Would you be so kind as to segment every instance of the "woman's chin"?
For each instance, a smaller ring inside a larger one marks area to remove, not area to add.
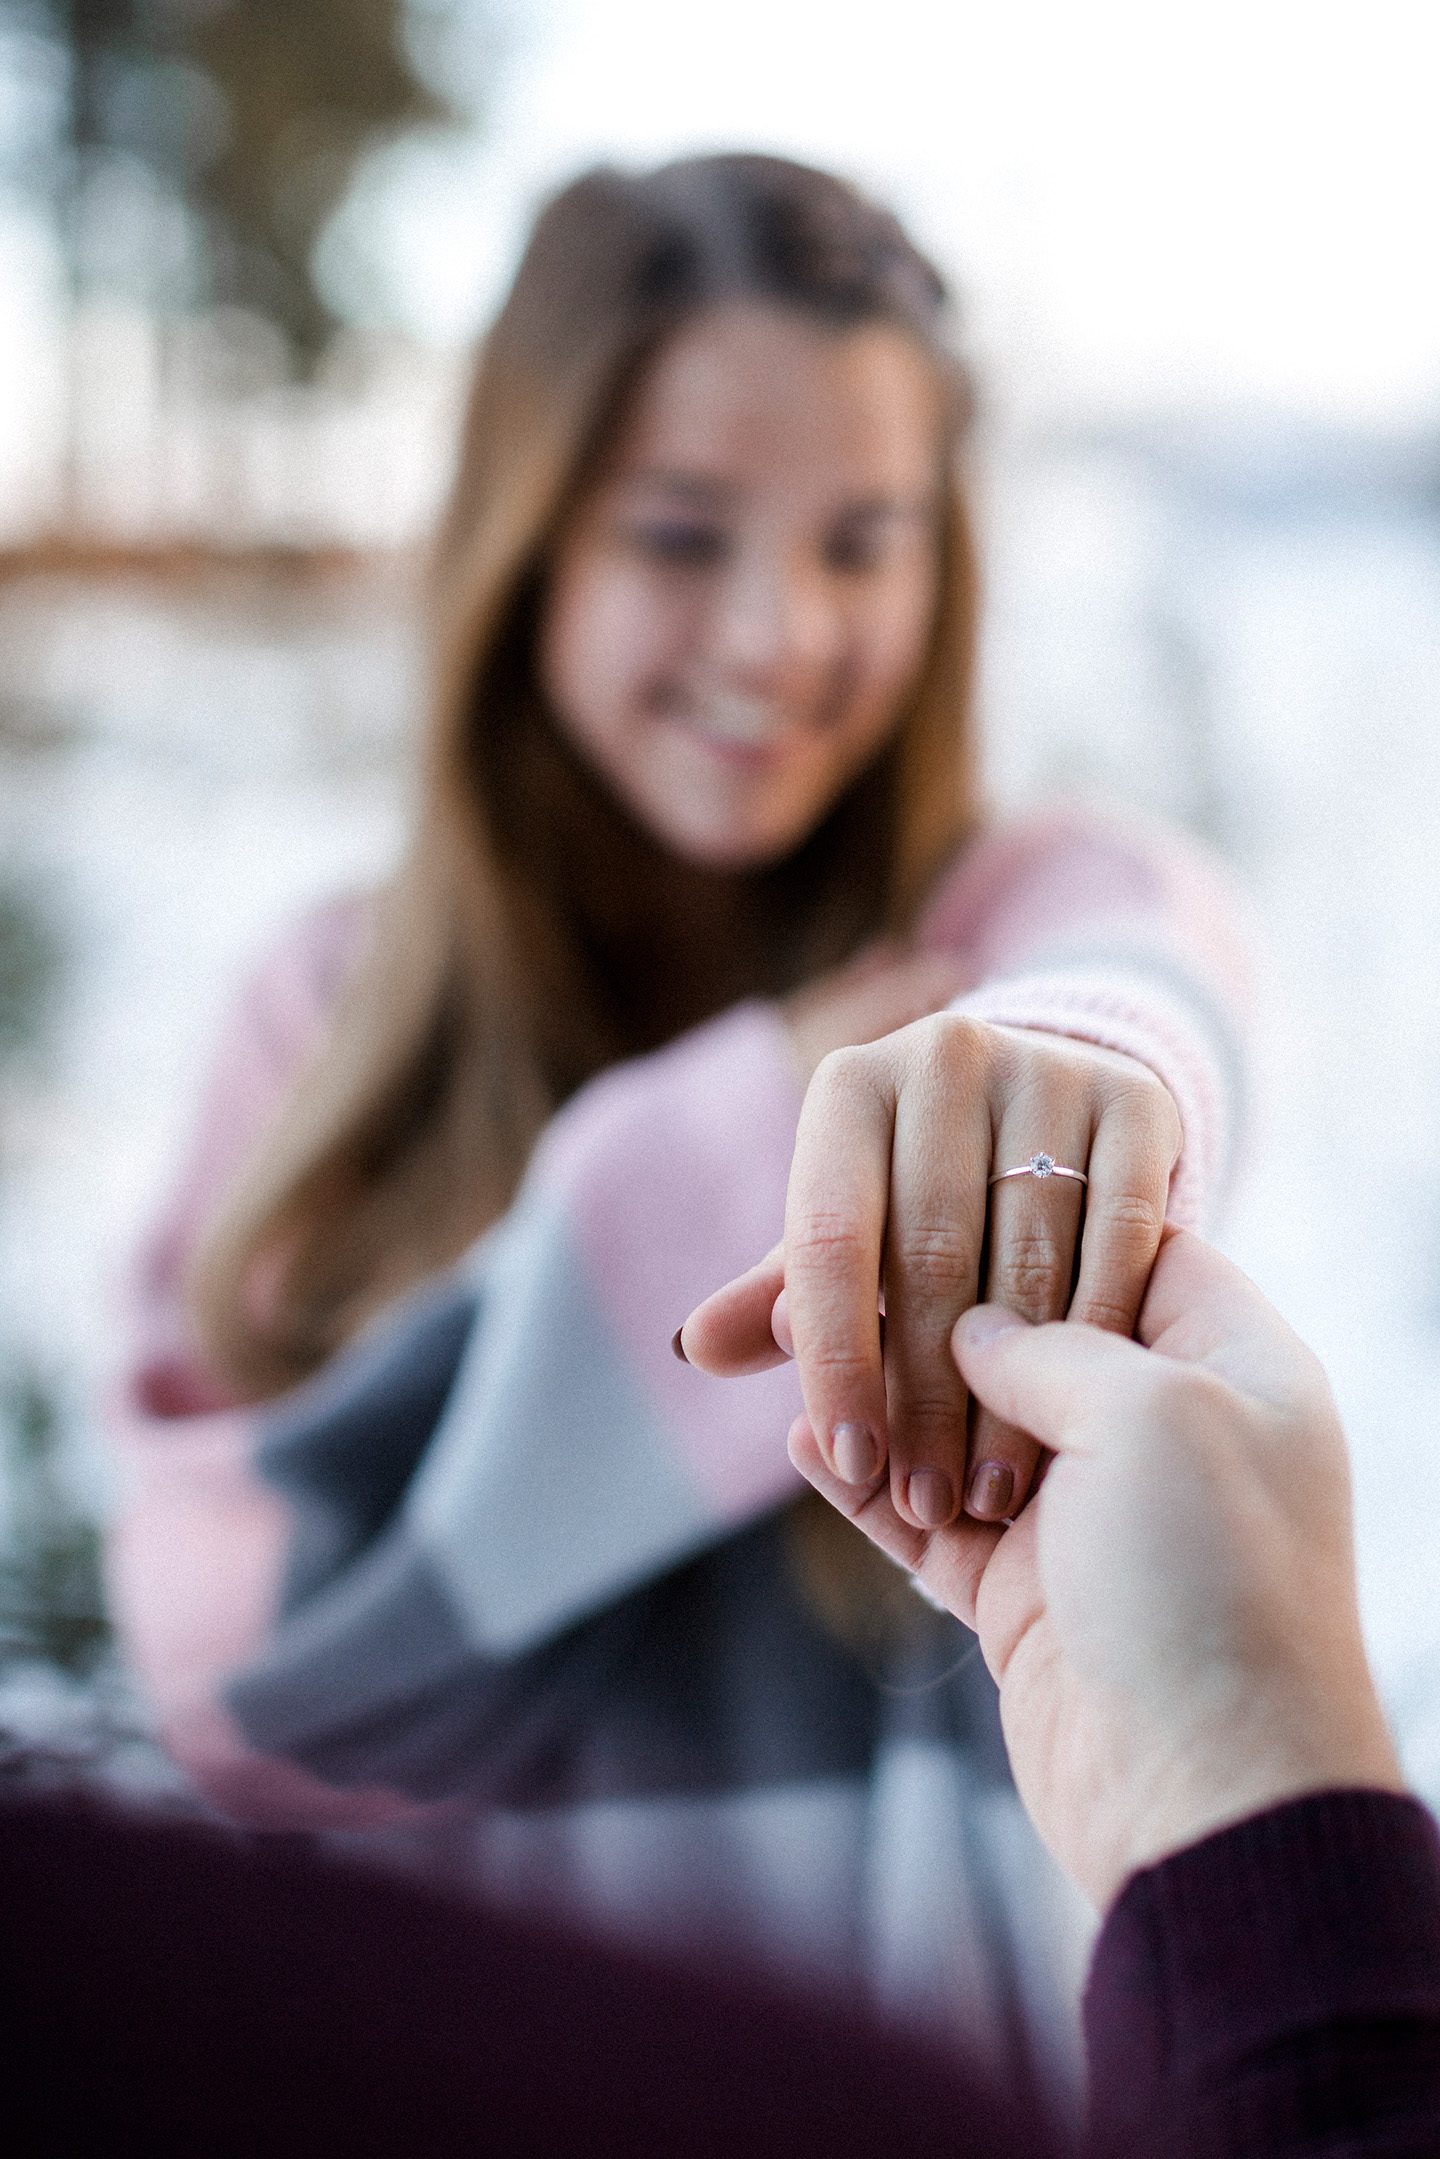
[[[807,834],[802,830],[726,826],[671,825],[664,832],[652,829],[654,837],[674,856],[689,867],[719,875],[741,876],[767,869],[793,853]]]

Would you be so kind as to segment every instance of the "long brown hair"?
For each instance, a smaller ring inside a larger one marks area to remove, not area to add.
[[[277,1392],[315,1370],[388,1298],[457,1256],[509,1203],[541,1126],[575,1089],[614,1060],[644,1052],[745,995],[781,995],[881,931],[904,931],[941,863],[967,833],[973,810],[970,711],[977,582],[960,458],[970,410],[966,382],[948,343],[946,288],[894,219],[839,179],[777,157],[722,155],[682,160],[640,177],[596,169],[565,188],[540,215],[510,294],[477,358],[454,488],[434,546],[428,588],[429,722],[414,843],[375,905],[367,940],[326,1041],[205,1243],[191,1285],[204,1341],[223,1376],[253,1397]],[[698,311],[731,299],[769,300],[841,329],[876,321],[899,326],[930,356],[945,392],[947,466],[940,592],[926,659],[887,745],[791,858],[729,882],[736,932],[698,966],[680,964],[662,926],[685,922],[688,899],[714,898],[717,873],[685,868],[639,831],[554,727],[536,680],[535,653],[548,553],[646,366],[664,340]]]

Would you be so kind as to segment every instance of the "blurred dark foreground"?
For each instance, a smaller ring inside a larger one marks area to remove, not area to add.
[[[948,2063],[866,2025],[770,1991],[736,1972],[683,1971],[326,1861],[296,1840],[251,1841],[201,1825],[119,1812],[77,1795],[0,1797],[0,2029],[4,2030],[6,2148],[18,2154],[143,2154],[145,2159],[285,2159],[464,2153],[535,2159],[626,2153],[641,2159],[796,2159],[960,2149],[998,2159],[1052,2149],[1035,2118],[1018,2138],[1002,2106]]]

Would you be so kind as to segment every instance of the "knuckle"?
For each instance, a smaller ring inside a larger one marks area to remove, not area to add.
[[[1038,1262],[1020,1262],[1007,1267],[1002,1274],[1000,1302],[1026,1316],[1040,1319],[1048,1316],[1059,1300],[1060,1285],[1057,1271]]]
[[[1059,1299],[1063,1307],[1070,1277],[1070,1253],[1062,1252],[1053,1236],[1042,1232],[1028,1232],[1007,1241],[995,1270],[994,1287],[1002,1302],[1026,1316],[1046,1317]]]
[[[895,1449],[913,1459],[917,1441],[939,1440],[948,1448],[963,1438],[965,1406],[963,1395],[923,1389],[913,1393],[897,1388],[893,1389],[889,1417]]]
[[[928,1031],[928,1045],[931,1062],[938,1075],[955,1083],[964,1084],[978,1080],[987,1068],[990,1052],[987,1029],[983,1023],[964,1015],[941,1012],[924,1023]]]
[[[811,1209],[791,1225],[786,1238],[786,1266],[792,1259],[816,1252],[857,1252],[864,1242],[857,1218],[846,1213],[828,1213],[822,1209]]]
[[[1073,1075],[1074,1049],[1068,1041],[1033,1030],[1022,1028],[991,1028],[990,1035],[996,1065],[1013,1099],[1028,1099],[1055,1087],[1068,1071]]]
[[[1159,1243],[1164,1224],[1164,1205],[1158,1195],[1129,1192],[1111,1195],[1103,1203],[1093,1227],[1098,1228],[1109,1246],[1118,1249],[1125,1256],[1138,1255],[1150,1257]]]
[[[1068,1239],[1062,1249],[1061,1241],[1050,1227],[1037,1227],[1015,1230],[1003,1239],[999,1256],[1001,1276],[1010,1279],[1033,1275],[1052,1276],[1069,1265],[1070,1247]]]
[[[868,1385],[876,1369],[871,1357],[857,1345],[822,1338],[805,1347],[804,1366],[814,1379],[824,1382],[827,1392],[843,1394],[856,1392]]]
[[[1169,1089],[1157,1075],[1138,1067],[1120,1085],[1114,1098],[1114,1106],[1155,1136],[1158,1143],[1178,1147],[1181,1134],[1179,1111]]]
[[[809,1094],[830,1103],[836,1098],[868,1091],[873,1083],[876,1053],[873,1044],[850,1044],[831,1049],[819,1062],[810,1081]]]
[[[1107,1227],[1140,1229],[1158,1236],[1163,1226],[1164,1214],[1163,1204],[1157,1193],[1133,1191],[1112,1192],[1103,1204],[1102,1219]]]
[[[887,1274],[896,1273],[896,1289],[902,1299],[950,1297],[968,1287],[977,1270],[973,1246],[958,1228],[942,1224],[906,1228]]]
[[[1078,1301],[1070,1317],[1104,1331],[1127,1335],[1133,1331],[1138,1311],[1138,1301],[1113,1290],[1102,1289],[1093,1291]]]
[[[785,1262],[787,1271],[792,1267],[836,1262],[849,1263],[861,1258],[869,1249],[868,1240],[857,1218],[847,1214],[811,1211],[788,1227],[785,1242]]]

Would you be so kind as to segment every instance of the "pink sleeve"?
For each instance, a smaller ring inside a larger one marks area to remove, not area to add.
[[[1243,1086],[1243,1039],[1251,1002],[1245,907],[1216,864],[1191,840],[1145,819],[1069,804],[999,827],[975,841],[936,897],[921,931],[924,943],[963,951],[971,963],[972,985],[953,1008],[996,1024],[1061,1034],[1125,1053],[1148,1065],[1166,1083],[1179,1109],[1185,1139],[1171,1184],[1169,1215],[1185,1225],[1203,1222],[1233,1170]]]
[[[223,1406],[225,1399],[205,1373],[185,1310],[184,1278],[199,1237],[246,1166],[323,1036],[333,1004],[364,934],[365,900],[345,897],[311,911],[265,954],[245,982],[227,1019],[204,1085],[190,1145],[168,1202],[139,1249],[131,1282],[130,1339],[138,1353],[129,1388],[141,1413],[170,1418]]]
[[[296,1768],[253,1762],[217,1695],[216,1676],[242,1665],[265,1635],[277,1602],[287,1529],[281,1498],[253,1474],[254,1417],[207,1371],[187,1309],[184,1279],[199,1236],[254,1151],[324,1032],[330,1009],[363,935],[365,902],[345,898],[316,909],[265,956],[245,984],[225,1025],[202,1096],[191,1145],[170,1201],[139,1250],[126,1289],[126,1358],[105,1407],[124,1478],[124,1496],[105,1541],[109,1604],[128,1657],[159,1716],[165,1743],[218,1806],[257,1823],[359,1824],[392,1816],[401,1803],[384,1793],[334,1795]]]

